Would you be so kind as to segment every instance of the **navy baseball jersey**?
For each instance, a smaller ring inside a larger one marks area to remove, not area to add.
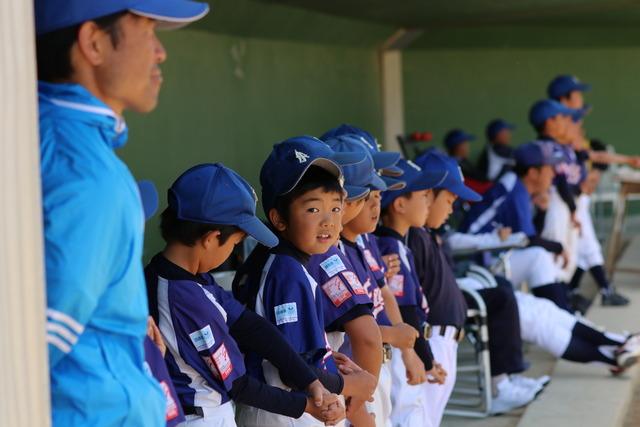
[[[194,275],[172,264],[172,270],[166,265],[170,262],[158,253],[145,269],[151,312],[157,322],[167,346],[165,360],[172,380],[183,408],[198,407],[216,407],[230,400],[229,394],[234,380],[245,374],[244,358],[228,330],[244,311],[244,307],[216,283],[212,276],[208,274]],[[164,272],[172,271],[171,277],[163,277]]]
[[[371,315],[372,303],[363,284],[355,272],[348,258],[337,247],[333,246],[325,254],[311,256],[307,264],[306,269],[319,285],[322,292],[318,293],[322,300],[324,327],[327,332],[344,331],[344,324],[351,320],[364,315]]]
[[[388,280],[388,286],[396,298],[399,306],[415,306],[421,308],[418,312],[421,320],[426,322],[429,309],[428,303],[421,289],[417,275],[413,255],[405,243],[405,238],[395,231],[386,227],[379,227],[376,232],[378,245],[382,255],[393,254],[398,254],[400,261],[400,271]]]
[[[305,266],[309,261],[309,256],[300,251],[282,238],[278,246],[271,249],[258,245],[238,271],[234,283],[234,295],[251,309],[277,327],[295,351],[303,357],[309,365],[336,373],[337,369],[333,361],[324,328],[325,323],[323,312],[321,290],[315,279],[310,275]],[[284,383],[277,372],[272,366],[257,355],[250,353],[245,357],[249,373],[269,384],[284,387]],[[332,296],[337,302],[346,297],[337,295]]]
[[[371,264],[379,271],[381,271],[380,264],[383,260],[377,261],[372,254],[371,250],[366,247],[362,236],[358,236],[356,242],[351,242],[345,239],[342,239],[339,247],[347,257],[351,263],[360,281],[363,285],[373,305],[372,312],[378,324],[385,326],[392,326],[384,309],[384,301],[381,290],[386,284],[382,275],[382,281],[378,281],[378,278],[372,270]]]
[[[173,427],[186,420],[185,419],[183,411],[178,399],[177,393],[171,379],[164,359],[159,349],[147,335],[144,342],[145,358],[145,367],[149,372],[158,382],[165,395],[166,403],[166,409],[165,418],[167,427]]]
[[[446,253],[438,242],[434,232],[423,228],[412,227],[409,232],[408,237],[409,246],[414,256],[416,271],[423,291],[430,304],[429,322],[434,325],[447,325],[461,327],[465,325],[467,307],[464,297],[458,285],[450,263]]]
[[[508,172],[490,189],[483,196],[483,200],[473,205],[467,214],[461,226],[459,231],[474,234],[491,232],[500,227],[510,227],[513,232],[523,232],[529,237],[536,236],[536,231],[533,219],[533,210],[531,197],[523,183],[514,172]]]

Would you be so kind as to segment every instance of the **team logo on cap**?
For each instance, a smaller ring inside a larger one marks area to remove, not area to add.
[[[374,149],[375,147],[367,141],[367,139],[361,136],[358,138],[371,149]]]
[[[308,160],[310,156],[308,154],[301,152],[297,150],[294,150],[294,153],[296,158],[299,162],[300,163],[306,163]]]
[[[458,166],[458,170],[460,179],[463,181],[464,181],[464,176],[462,170],[460,166]]]
[[[421,171],[422,171],[421,167],[416,164],[412,161],[410,160],[408,160],[405,162],[416,170],[420,172]]]

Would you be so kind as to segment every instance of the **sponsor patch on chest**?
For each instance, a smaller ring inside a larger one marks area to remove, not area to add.
[[[321,263],[320,264],[321,267],[330,278],[341,272],[347,269],[346,268],[343,262],[338,255],[332,255]]]
[[[359,295],[363,295],[368,294],[364,286],[363,286],[355,273],[347,271],[342,273],[342,274],[352,289],[354,294]]]
[[[321,286],[323,290],[335,306],[338,307],[347,300],[351,297],[351,293],[345,284],[340,277],[334,277]]]
[[[291,302],[289,303],[282,304],[274,307],[274,311],[276,323],[278,325],[289,323],[294,323],[298,321],[297,304],[296,302]]]
[[[402,297],[404,294],[404,275],[400,274],[396,274],[389,279],[388,284],[390,289],[396,297]]]
[[[204,351],[212,347],[215,343],[215,339],[212,331],[210,325],[206,325],[206,326],[199,330],[193,332],[189,334],[189,336],[197,351]]]

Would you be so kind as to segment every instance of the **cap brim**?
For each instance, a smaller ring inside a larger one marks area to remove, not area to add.
[[[335,152],[329,159],[335,162],[341,166],[346,166],[359,163],[363,161],[367,156],[367,152],[361,151],[363,152]]]
[[[138,186],[142,204],[144,212],[145,220],[149,220],[156,212],[158,208],[159,203],[159,199],[157,190],[155,185],[152,181],[146,180],[142,180],[137,182]]]
[[[209,4],[187,0],[145,0],[129,8],[129,11],[134,14],[157,20],[159,29],[176,29],[187,25],[204,17],[209,11]]]
[[[418,191],[431,189],[436,187],[444,181],[448,175],[448,171],[429,171],[423,170],[423,171],[419,178],[412,182],[407,184],[404,190],[406,192]]]
[[[393,178],[385,176],[380,177],[385,183],[387,187],[387,191],[395,191],[403,189],[406,187],[406,182]]]
[[[248,220],[242,223],[237,225],[237,227],[244,231],[249,235],[256,239],[260,243],[270,248],[276,246],[279,242],[278,237],[261,221],[257,217],[253,217]]]
[[[581,83],[579,84],[578,84],[574,90],[577,90],[583,92],[587,92],[591,90],[591,85],[589,84]]]
[[[400,168],[396,166],[391,166],[386,168],[382,168],[380,171],[382,176],[398,177],[402,176],[405,172]]]
[[[366,187],[355,186],[349,185],[344,185],[344,188],[347,193],[347,198],[346,196],[347,201],[353,201],[358,200],[366,196],[370,191],[370,189]]]
[[[373,152],[371,153],[374,163],[375,169],[384,169],[395,166],[398,162],[401,156],[401,154],[397,152]]]
[[[477,202],[482,200],[482,196],[465,185],[462,182],[458,181],[452,176],[447,175],[437,187],[445,189],[456,195],[463,200],[473,202]]]
[[[373,190],[383,191],[387,191],[388,187],[386,183],[377,173],[373,172],[372,171],[371,181],[370,179],[369,188]]]

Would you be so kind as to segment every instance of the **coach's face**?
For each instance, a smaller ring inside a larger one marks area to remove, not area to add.
[[[118,22],[118,43],[114,46],[110,44],[104,52],[104,60],[96,69],[96,75],[98,83],[108,105],[112,106],[117,113],[121,114],[123,110],[128,109],[140,112],[149,112],[156,107],[162,80],[162,75],[159,65],[166,60],[166,53],[163,46],[156,36],[156,21],[148,18],[126,13]]]

